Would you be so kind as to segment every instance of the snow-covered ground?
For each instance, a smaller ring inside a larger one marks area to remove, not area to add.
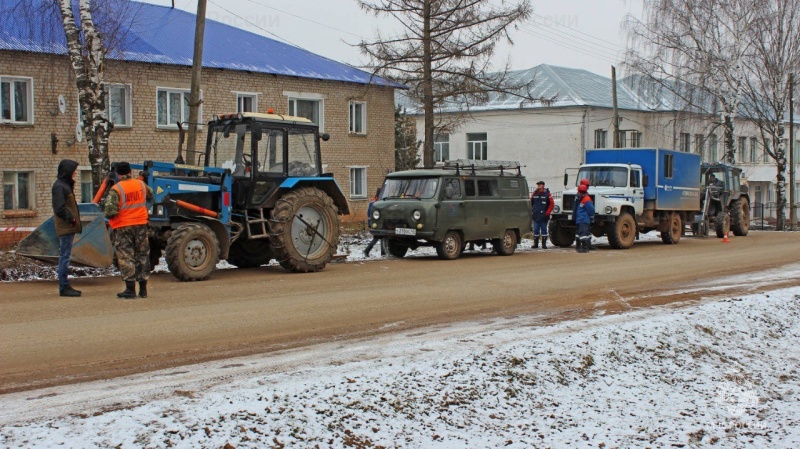
[[[32,448],[58,447],[303,448],[536,448],[589,447],[602,448],[687,447],[734,448],[800,448],[800,303],[800,288],[789,288],[734,298],[709,298],[699,303],[651,308],[547,325],[547,316],[527,316],[429,328],[357,341],[337,342],[266,355],[238,358],[117,379],[7,395],[0,398],[0,446]],[[800,265],[751,276],[764,284],[800,275]],[[707,290],[740,282],[733,278],[689,287]]]

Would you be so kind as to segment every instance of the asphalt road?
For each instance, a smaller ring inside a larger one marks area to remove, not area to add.
[[[59,298],[56,282],[0,283],[0,393],[106,378],[246,354],[262,353],[286,348],[411,329],[434,324],[522,314],[541,314],[543,322],[590,315],[600,308],[608,312],[695,299],[711,292],[684,287],[724,276],[739,275],[740,281],[716,290],[712,294],[744,293],[765,287],[753,287],[754,273],[800,262],[800,233],[752,232],[748,237],[735,237],[725,245],[715,238],[683,238],[677,246],[654,242],[637,242],[631,250],[619,251],[602,246],[591,254],[577,254],[571,249],[524,252],[509,257],[468,253],[453,262],[427,257],[331,264],[321,273],[294,274],[277,267],[216,271],[207,282],[181,283],[168,274],[158,274],[151,278],[147,300],[121,301],[114,295],[124,287],[119,278],[90,278],[74,280],[75,287],[85,292],[81,298]],[[800,284],[800,278],[777,281],[779,287]]]

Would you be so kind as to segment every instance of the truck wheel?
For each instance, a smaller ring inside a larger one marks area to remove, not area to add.
[[[447,233],[442,241],[436,244],[436,251],[440,259],[451,260],[456,259],[462,254],[463,244],[460,234],[455,231],[449,231]]]
[[[182,281],[197,281],[207,279],[216,266],[219,254],[219,245],[217,237],[209,227],[200,223],[182,223],[172,233],[168,241],[166,249],[166,259],[169,270],[176,278]]]
[[[575,240],[575,228],[568,228],[562,225],[557,221],[551,221],[548,226],[548,231],[550,240],[555,246],[567,248],[571,246]]]
[[[669,226],[669,230],[665,232],[661,232],[662,242],[666,244],[677,244],[679,241],[682,233],[683,227],[682,220],[680,214],[676,213],[672,213],[670,217]]]
[[[732,202],[731,205],[731,222],[730,226],[735,236],[745,236],[749,233],[750,219],[750,208],[748,200],[744,197],[740,197],[739,199]]]
[[[399,240],[390,238],[386,240],[386,251],[392,256],[398,258],[403,258],[406,254],[409,248],[406,244]]]
[[[715,223],[715,228],[717,238],[722,238],[726,236],[730,229],[730,219],[727,213],[719,213],[716,218]]]
[[[284,194],[278,201],[271,214],[270,228],[271,232],[270,238],[275,257],[285,269],[296,272],[315,272],[324,268],[338,248],[340,233],[338,210],[329,196],[319,189],[312,187],[303,187]]]
[[[506,230],[502,239],[493,239],[492,242],[493,248],[498,255],[507,256],[513,255],[515,251],[517,244],[517,236],[514,230],[508,229],[510,230]]]
[[[230,247],[227,261],[231,264],[239,268],[254,268],[268,263],[272,258],[271,247],[270,242],[266,239],[257,239],[251,240],[239,238]]]
[[[633,244],[637,233],[636,224],[634,218],[628,213],[622,212],[617,218],[609,227],[609,230],[607,235],[610,246],[615,249],[629,249]]]

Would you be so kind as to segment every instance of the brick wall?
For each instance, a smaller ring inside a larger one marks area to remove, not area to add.
[[[365,221],[368,200],[387,172],[394,169],[393,89],[348,83],[204,68],[201,84],[203,95],[202,122],[206,122],[215,114],[236,112],[236,92],[258,92],[258,112],[266,112],[269,107],[277,113],[288,114],[288,98],[285,92],[304,92],[322,96],[324,104],[324,131],[331,135],[330,141],[321,143],[323,162],[333,174],[350,203],[350,216],[343,217],[345,221]],[[34,124],[21,126],[0,124],[0,170],[29,170],[34,173],[36,209],[28,213],[11,213],[5,210],[0,219],[0,227],[34,227],[51,216],[50,191],[59,161],[65,158],[77,160],[81,166],[89,166],[87,142],[76,142],[75,129],[78,122],[78,104],[73,72],[67,58],[63,56],[7,51],[0,51],[0,75],[33,78]],[[190,67],[107,61],[105,82],[130,85],[132,94],[132,128],[117,127],[110,135],[109,152],[112,161],[174,160],[177,153],[178,131],[158,129],[156,125],[156,89],[160,87],[189,89],[191,76]],[[349,135],[349,101],[367,102],[367,135]],[[350,199],[349,166],[367,166],[367,199]],[[205,133],[200,131],[197,140],[197,149],[205,148]],[[59,94],[66,98],[66,112],[60,113],[58,103]],[[51,133],[59,139],[56,155],[51,151]]]

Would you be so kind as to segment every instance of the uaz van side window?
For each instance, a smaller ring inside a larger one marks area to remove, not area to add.
[[[478,195],[486,197],[487,196],[495,196],[495,192],[497,191],[496,185],[496,181],[492,180],[478,180]]]
[[[474,180],[465,180],[464,183],[466,196],[471,197],[472,197],[476,196]]]
[[[460,183],[458,178],[445,178],[445,189],[444,191],[446,199],[461,199],[461,190]]]

